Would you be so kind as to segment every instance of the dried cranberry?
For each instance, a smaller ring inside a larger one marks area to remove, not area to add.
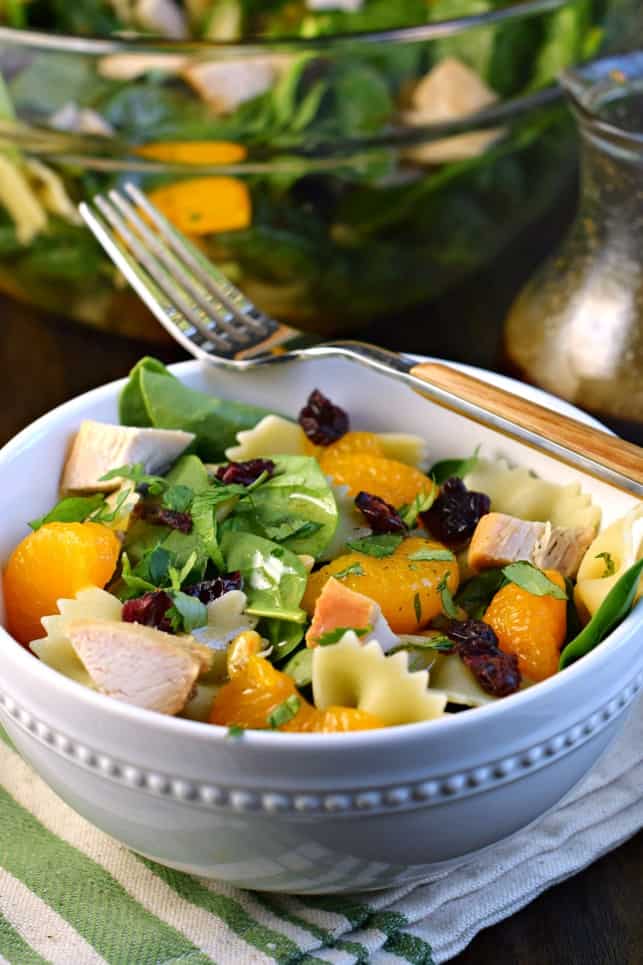
[[[161,590],[147,593],[141,597],[124,602],[122,612],[122,618],[124,622],[133,622],[156,628],[166,632],[172,632],[171,622],[166,617],[167,612],[173,605],[173,601],[167,593]]]
[[[362,513],[374,533],[380,534],[387,533],[398,533],[405,534],[408,529],[395,508],[379,497],[361,490],[355,499],[355,504]]]
[[[439,495],[429,510],[420,515],[424,524],[434,537],[454,549],[463,548],[470,540],[481,517],[490,511],[490,500],[487,494],[469,491],[459,477],[452,477],[443,484]]]
[[[344,436],[349,431],[349,418],[345,411],[334,404],[316,388],[310,395],[305,406],[300,412],[298,421],[308,439],[316,445],[327,446]]]
[[[148,522],[153,524],[164,525],[188,535],[192,531],[193,523],[192,517],[189,513],[172,510],[159,506],[154,505],[145,507],[142,514],[143,518]]]
[[[498,651],[472,655],[462,656],[463,661],[473,673],[482,689],[496,697],[503,697],[513,693],[519,689],[521,681],[521,676],[518,665],[518,659],[516,655]]]
[[[183,588],[183,592],[190,596],[197,597],[202,603],[207,604],[212,601],[219,598],[231,590],[240,590],[242,587],[242,578],[240,572],[233,572],[213,579],[200,582]]]
[[[467,654],[474,654],[491,651],[498,649],[498,640],[493,628],[488,624],[480,620],[451,620],[446,630],[447,636],[457,644],[458,652],[463,656]]]
[[[231,462],[226,465],[219,468],[216,475],[219,480],[227,485],[233,484],[249,486],[265,473],[270,477],[274,474],[275,464],[272,460],[266,459],[254,459],[243,462]]]

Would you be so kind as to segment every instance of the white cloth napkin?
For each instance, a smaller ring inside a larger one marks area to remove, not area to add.
[[[405,930],[431,945],[435,963],[445,962],[463,950],[481,930],[508,917],[528,904],[545,890],[580,871],[609,851],[617,847],[643,827],[643,698],[631,709],[623,732],[607,750],[585,780],[580,784],[553,810],[536,823],[505,842],[429,884],[417,887],[396,901],[386,903],[387,910],[398,910],[412,923]],[[391,961],[383,952],[382,965]],[[380,958],[376,955],[372,960],[379,965]]]

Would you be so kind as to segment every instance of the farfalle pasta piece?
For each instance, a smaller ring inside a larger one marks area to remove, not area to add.
[[[74,599],[61,599],[57,601],[59,613],[41,618],[46,633],[45,637],[31,643],[30,648],[44,663],[68,677],[93,689],[93,683],[83,664],[75,652],[66,634],[66,627],[73,622],[83,620],[121,620],[122,604],[116,597],[104,590],[97,587],[88,587],[78,592]]]
[[[479,458],[475,468],[464,479],[469,490],[484,492],[491,498],[491,510],[526,520],[549,522],[555,527],[579,528],[592,527],[597,531],[601,520],[601,509],[592,503],[591,495],[582,492],[579,482],[562,485],[540,479],[524,468],[512,468],[505,459],[489,460]]]
[[[227,459],[231,461],[240,462],[277,455],[306,455],[305,444],[305,436],[300,426],[296,423],[276,415],[268,415],[259,421],[252,429],[241,431],[237,434],[237,445],[227,449],[225,453]]]
[[[499,699],[487,693],[481,688],[474,675],[457,654],[437,654],[430,671],[430,686],[445,694],[449,702],[468,707],[480,707]]]
[[[409,672],[407,655],[401,652],[387,658],[376,640],[363,646],[353,631],[345,634],[339,642],[330,646],[318,647],[313,651],[313,691],[315,706],[322,710],[332,706],[354,707],[375,715],[387,726],[431,720],[442,717],[446,704],[446,696],[438,691],[428,689],[429,675],[427,671]]]
[[[588,549],[579,567],[575,592],[575,603],[583,615],[591,617],[598,609],[610,590],[627,569],[633,565],[643,554],[643,506],[638,505],[623,517],[615,521],[596,537]],[[643,579],[639,586],[637,598],[643,594]]]
[[[225,455],[228,460],[239,462],[276,455],[305,455],[309,453],[304,432],[297,423],[276,415],[268,415],[258,422],[256,426],[249,430],[240,431],[237,435],[237,445],[227,449]],[[416,467],[424,467],[427,461],[427,445],[421,437],[407,433],[386,432],[377,434],[384,456]]]

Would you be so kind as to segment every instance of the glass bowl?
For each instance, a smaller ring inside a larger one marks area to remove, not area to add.
[[[143,185],[154,201],[268,313],[324,334],[353,331],[379,316],[400,313],[433,299],[494,258],[555,199],[574,163],[574,133],[553,81],[561,67],[589,58],[602,44],[608,4],[599,0],[534,0],[496,8],[478,0],[461,0],[456,9],[471,11],[461,18],[368,33],[228,42],[161,41],[145,38],[91,39],[0,27],[0,288],[29,303],[113,331],[136,336],[161,332],[78,221],[76,201],[129,179]],[[435,0],[433,15],[455,9],[449,0]]]

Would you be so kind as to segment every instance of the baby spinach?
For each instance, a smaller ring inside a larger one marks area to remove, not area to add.
[[[45,515],[30,522],[29,526],[35,531],[47,523],[56,522],[82,522],[105,505],[105,499],[102,493],[89,496],[68,497],[60,501]]]
[[[315,458],[286,455],[278,455],[274,457],[275,474],[245,498],[235,513],[244,529],[279,543],[295,553],[317,557],[328,544],[334,535],[338,520],[338,510],[332,490]]]
[[[495,593],[507,582],[501,568],[494,568],[481,572],[466,582],[455,598],[456,605],[463,608],[472,619],[481,619]]]
[[[222,549],[228,572],[241,572],[248,601],[247,612],[251,615],[262,617],[273,617],[302,625],[306,621],[306,613],[299,607],[307,584],[307,571],[297,555],[284,547],[273,542],[249,533],[230,531],[225,534],[222,541]]]
[[[224,459],[225,449],[235,444],[238,431],[252,428],[267,414],[267,410],[240,402],[221,399],[189,388],[154,359],[143,359],[132,371],[129,381],[121,393],[119,404],[119,413],[122,424],[169,429],[180,429],[196,434],[194,446],[198,455],[206,461],[215,462]]]
[[[312,682],[312,671],[313,651],[310,647],[300,650],[292,656],[283,668],[283,672],[292,678],[299,689],[309,686]]]
[[[272,661],[277,663],[286,658],[298,648],[304,637],[305,629],[304,625],[275,618],[263,618],[258,625],[258,632],[269,641],[273,648],[271,656]]]
[[[643,569],[643,558],[628,569],[611,588],[599,608],[585,627],[563,650],[560,658],[559,669],[562,670],[597,647],[612,630],[626,617],[634,602]]]

